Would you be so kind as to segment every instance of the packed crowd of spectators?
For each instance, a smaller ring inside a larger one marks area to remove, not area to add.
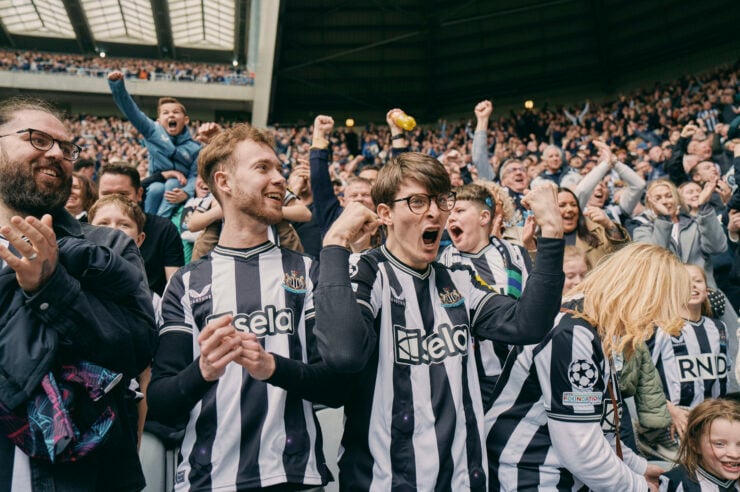
[[[230,65],[160,60],[149,60],[49,53],[34,51],[16,51],[0,50],[0,70],[39,73],[66,74],[76,76],[104,78],[113,70],[122,70],[127,79],[195,82],[234,85],[253,85],[255,73],[242,67],[234,67]]]
[[[2,198],[35,211],[8,182],[28,177],[51,183],[63,171],[37,165],[34,156],[55,153],[75,165],[65,219],[121,229],[139,246],[160,331],[158,349],[125,370],[137,407],[135,429],[142,444],[148,434],[162,440],[186,427],[176,482],[219,479],[262,486],[261,471],[230,477],[215,454],[204,458],[220,465],[192,469],[188,453],[202,451],[190,445],[213,433],[191,419],[227,430],[217,437],[252,461],[258,457],[244,438],[273,439],[284,432],[286,447],[296,435],[276,412],[264,411],[266,432],[254,432],[242,420],[208,410],[198,415],[187,407],[201,403],[207,409],[216,384],[242,392],[241,402],[255,407],[241,370],[227,373],[235,362],[247,370],[253,389],[273,384],[300,400],[345,408],[345,451],[340,487],[368,479],[367,489],[381,488],[398,462],[416,465],[410,480],[447,489],[484,489],[486,467],[490,489],[548,488],[547,483],[588,484],[592,489],[669,490],[668,482],[703,476],[731,491],[738,488],[740,460],[734,455],[717,465],[706,452],[689,459],[686,452],[700,440],[708,443],[717,462],[726,442],[740,453],[740,405],[715,398],[737,398],[737,311],[740,306],[740,189],[740,63],[654,85],[598,104],[587,99],[579,108],[543,106],[497,116],[492,101],[471,101],[471,118],[414,126],[401,108],[389,108],[384,125],[338,127],[330,115],[319,114],[311,126],[276,126],[267,133],[244,124],[191,121],[178,99],[161,98],[156,121],[141,112],[126,91],[124,79],[143,70],[135,61],[125,71],[105,70],[116,105],[129,118],[72,116],[63,124],[43,108],[16,110],[3,137],[14,154],[5,164],[42,170],[35,174],[7,173]],[[2,233],[22,258],[0,247],[0,257],[16,271],[18,299],[54,280],[25,274],[57,253],[43,246],[53,220],[46,215],[42,220],[11,218]],[[259,342],[256,331],[277,328],[270,338],[293,333],[292,314],[275,308],[288,294],[304,296],[318,284],[310,311],[300,315],[313,329],[322,363],[307,367],[307,352],[288,365]],[[411,430],[428,434],[444,456],[450,449],[459,429],[473,429],[465,440],[488,449],[488,464],[477,450],[469,459],[421,460],[397,453],[367,478],[351,464],[399,450],[395,436],[369,450],[364,436],[391,435],[391,427],[414,447]],[[259,291],[258,310],[217,317],[224,300],[255,298],[254,283],[215,286],[227,270],[237,279],[254,277],[277,292]],[[383,387],[392,388],[393,405],[408,397],[411,404],[381,423],[364,418],[385,405]],[[326,485],[329,473],[322,468],[304,477],[278,477],[304,485]],[[430,391],[412,391],[410,371],[385,369],[412,365]],[[454,398],[437,398],[437,381],[446,381],[445,391],[464,395],[462,412]],[[320,283],[311,278],[311,260],[288,249],[321,258]],[[667,473],[638,454],[685,466]],[[437,425],[446,415],[466,415],[446,430]],[[637,414],[618,405],[632,395]],[[297,403],[307,415],[296,420],[310,422],[312,407]],[[181,385],[195,373],[187,396]],[[334,388],[358,387],[337,397]],[[407,325],[421,318],[424,332]],[[138,285],[134,293],[150,308]],[[11,482],[29,478],[14,471]],[[268,410],[277,399],[257,404]],[[131,453],[129,468],[139,470]],[[296,368],[307,373],[299,383]]]

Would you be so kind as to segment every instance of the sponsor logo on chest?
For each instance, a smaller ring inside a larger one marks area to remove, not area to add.
[[[726,378],[728,370],[727,357],[723,354],[702,354],[698,355],[691,355],[677,356],[676,359],[679,371],[679,378],[681,382],[690,382],[702,380],[713,380]]]
[[[254,334],[259,338],[277,335],[294,335],[294,318],[293,311],[289,308],[278,309],[275,305],[266,305],[263,310],[259,310],[248,313],[237,313],[234,317],[232,323],[237,330]],[[229,313],[219,313],[207,317],[206,322],[224,315]]]
[[[402,326],[394,325],[393,329],[395,348],[395,360],[397,364],[414,365],[442,363],[446,358],[467,354],[468,348],[468,329],[467,325],[451,326],[447,324],[442,324],[437,326],[434,332],[423,338],[423,330],[415,329],[408,329]]]

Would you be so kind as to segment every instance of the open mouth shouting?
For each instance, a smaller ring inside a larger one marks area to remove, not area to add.
[[[422,233],[422,241],[425,246],[435,246],[438,241],[440,237],[441,228],[437,227],[433,227],[435,228],[431,228],[425,229]]]
[[[448,228],[448,232],[453,243],[457,244],[461,239],[464,233],[464,231],[460,226],[456,225],[450,225]]]

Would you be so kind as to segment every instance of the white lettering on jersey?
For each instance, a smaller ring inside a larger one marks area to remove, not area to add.
[[[728,368],[726,355],[722,354],[699,354],[697,355],[685,355],[676,357],[679,370],[679,378],[681,382],[691,382],[699,380],[714,380],[726,377]]]
[[[272,305],[266,305],[264,310],[255,311],[249,314],[243,313],[237,313],[234,317],[232,323],[236,330],[255,334],[258,338],[283,334],[294,335],[294,317],[293,312],[290,308],[278,309]],[[207,317],[206,323],[214,319],[230,313],[219,313]]]
[[[468,346],[468,325],[461,325],[452,327],[446,323],[438,326],[432,334],[422,340],[422,331],[417,329],[408,329],[402,326],[394,325],[395,353],[395,361],[399,364],[414,365],[442,363],[447,357],[467,354]]]

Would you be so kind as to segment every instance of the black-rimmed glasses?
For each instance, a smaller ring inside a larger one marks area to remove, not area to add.
[[[63,159],[71,161],[76,161],[79,157],[82,148],[74,143],[60,140],[54,138],[50,135],[44,132],[31,128],[27,128],[10,134],[0,135],[0,138],[18,134],[29,133],[29,142],[34,148],[40,151],[47,151],[51,149],[56,142],[62,151]]]
[[[415,194],[394,200],[391,203],[406,201],[409,208],[412,213],[419,215],[426,213],[429,209],[432,200],[434,200],[438,207],[441,211],[448,212],[454,207],[456,200],[456,192],[450,192],[437,195]]]

